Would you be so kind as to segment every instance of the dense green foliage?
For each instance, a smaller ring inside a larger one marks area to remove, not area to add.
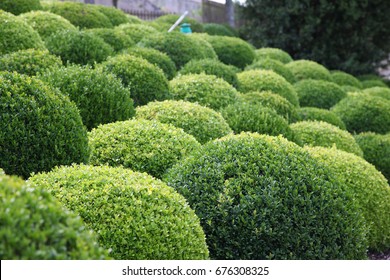
[[[362,218],[348,195],[342,190],[341,186],[327,169],[298,146],[280,137],[244,133],[239,135],[226,137],[208,143],[201,149],[174,166],[165,177],[166,182],[185,197],[198,216],[205,232],[211,258],[216,259],[356,259],[366,258],[366,249],[365,232]]]
[[[258,69],[271,70],[283,77],[290,83],[295,83],[296,81],[292,71],[288,68],[281,62],[277,60],[266,58],[262,59],[258,59],[253,63],[252,64],[247,66],[245,69],[246,70]]]
[[[256,50],[255,51],[255,60],[270,59],[277,60],[285,64],[293,61],[292,57],[286,52],[280,49],[276,48],[261,48]]]
[[[294,132],[304,145],[314,146],[329,147],[335,146],[338,149],[351,153],[355,154],[358,156],[363,157],[363,153],[359,146],[354,139],[354,138],[350,133],[326,122],[320,121],[302,121],[291,124],[290,126],[293,132]]]
[[[214,35],[225,36],[235,37],[235,34],[223,24],[213,23],[204,23],[203,26],[204,32],[210,35]]]
[[[325,67],[314,61],[304,60],[297,60],[286,64],[286,66],[292,73],[297,81],[308,79],[331,81],[331,76],[329,70],[325,68]]]
[[[158,33],[158,31],[154,28],[150,26],[143,24],[135,24],[129,23],[127,24],[123,24],[115,28],[116,30],[120,30],[121,31],[131,38],[135,43],[137,43],[143,39],[145,37],[149,36],[149,35]]]
[[[131,47],[135,45],[135,42],[128,36],[123,32],[120,30],[108,28],[96,28],[94,29],[90,29],[86,30],[87,32],[92,34],[103,39],[105,43],[109,44],[114,50],[116,52],[118,52],[124,49]]]
[[[342,71],[337,70],[335,71],[331,71],[331,81],[341,86],[349,86],[357,88],[361,88],[362,86],[361,82],[356,78],[352,75]]]
[[[196,104],[184,101],[178,101],[168,100],[170,101],[156,102],[151,102],[144,106],[138,107],[136,111],[136,118],[138,119],[155,120],[164,123],[169,123],[176,127],[181,128],[187,133],[195,137],[199,143],[203,144],[209,141],[226,135],[232,133],[231,129],[221,114],[210,109]]]
[[[0,10],[3,10],[12,14],[17,15],[28,12],[34,10],[38,10],[42,9],[42,7],[39,0],[1,0],[0,3]]]
[[[376,79],[374,80],[363,80],[361,83],[363,88],[366,89],[374,87],[381,87],[388,88],[387,84],[384,81]]]
[[[129,18],[126,16],[128,15],[121,10],[113,7],[111,7],[100,5],[96,5],[95,7],[98,11],[106,16],[110,21],[113,26],[117,26],[121,24],[125,24],[130,22]]]
[[[296,121],[322,121],[336,126],[344,130],[346,129],[346,127],[342,120],[333,112],[325,109],[322,109],[314,107],[302,107],[297,110],[297,116]]]
[[[377,96],[390,100],[390,88],[380,87],[372,87],[370,88],[364,89],[363,92],[368,94],[372,96]]]
[[[164,15],[154,20],[155,23],[160,24],[166,24],[168,25],[168,29],[166,30],[167,32],[170,26],[171,26],[179,19],[180,15],[168,14],[169,15]],[[192,32],[204,32],[204,29],[202,24],[196,20],[192,18],[188,17],[185,17],[181,23],[189,23],[191,27]]]
[[[116,259],[127,260],[134,259],[138,260],[147,259],[151,260],[160,259],[208,259],[208,252],[203,231],[199,224],[199,220],[190,208],[183,197],[162,182],[153,178],[147,174],[134,172],[123,168],[80,166],[55,168],[51,173],[34,175],[31,179],[32,183],[46,188],[67,207],[79,214],[86,224],[98,233],[98,242],[104,247],[111,250],[110,255]]]
[[[58,165],[65,165],[75,162],[85,162],[89,154],[87,133],[77,108],[69,99],[37,79],[15,73],[0,72],[0,165],[7,174],[13,174],[28,178],[31,172],[47,171]]]

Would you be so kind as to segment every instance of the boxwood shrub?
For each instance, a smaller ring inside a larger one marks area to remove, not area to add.
[[[168,14],[169,15],[165,15],[161,16],[154,20],[155,23],[160,24],[166,24],[170,26],[171,26],[179,19],[180,15]],[[191,27],[192,32],[204,32],[204,29],[202,24],[195,19],[189,17],[185,17],[181,23],[188,23],[192,26]],[[165,31],[168,31],[169,27],[168,29]]]
[[[113,54],[113,48],[105,42],[99,37],[84,31],[72,30],[65,30],[52,35],[45,41],[47,47],[51,53],[61,57],[64,64],[69,63],[74,63],[84,65],[88,64],[92,65],[96,62],[98,63],[107,59],[107,57]]]
[[[361,92],[362,90],[362,89],[351,86],[349,86],[343,85],[345,86],[340,86],[347,94],[357,92]]]
[[[184,131],[169,124],[164,124],[156,121],[142,120],[129,120],[125,121],[102,125],[90,132],[89,137],[91,152],[90,163],[94,165],[100,165],[121,166],[137,171],[145,172],[159,179],[165,171],[187,154],[200,147],[200,145],[192,135],[188,135]]]
[[[390,188],[386,180],[382,174],[376,170],[374,166],[357,156],[340,150],[334,149],[315,147],[317,148],[306,148],[310,154],[328,166],[334,174],[337,174],[344,187],[354,194],[354,197],[362,211],[364,217],[368,228],[368,238],[369,248],[373,251],[384,251],[390,249],[390,221],[389,217],[390,209]]]
[[[258,59],[253,63],[249,65],[244,69],[246,70],[261,69],[267,70],[271,70],[283,77],[290,83],[295,83],[295,78],[291,71],[281,62],[277,60],[266,58],[262,59]]]
[[[331,81],[341,86],[351,86],[357,88],[362,88],[362,85],[360,81],[352,75],[342,71],[337,70],[335,71],[331,71]]]
[[[136,118],[138,119],[155,120],[164,123],[169,123],[176,127],[181,128],[188,134],[194,136],[199,143],[203,144],[209,141],[226,135],[233,132],[221,114],[211,109],[189,102],[168,100],[170,101],[156,102],[151,102],[144,106],[138,107],[136,111]]]
[[[293,74],[296,80],[299,81],[305,79],[312,79],[317,80],[332,81],[331,76],[329,70],[320,64],[316,62],[308,60],[296,60],[286,64],[286,66]]]
[[[104,71],[115,74],[116,76],[120,78],[123,84],[131,88],[131,97],[133,98],[135,106],[144,105],[151,101],[159,101],[171,98],[168,87],[168,82],[162,70],[158,67],[150,63],[145,59],[130,55],[125,54],[112,57],[102,64]]]
[[[38,33],[22,19],[11,14],[0,10],[0,56],[9,53],[25,49],[34,48],[38,50],[44,50],[46,49],[44,44]]]
[[[213,75],[201,74],[191,74],[187,75],[178,76],[169,82],[170,91],[174,100],[185,100],[191,102],[197,102],[201,105],[209,107],[213,109],[218,110],[232,103],[236,102],[238,93],[234,87],[222,79]]]
[[[297,110],[297,118],[293,121],[322,121],[331,124],[340,128],[341,129],[346,130],[346,127],[342,120],[333,112],[325,109],[322,109],[314,107],[302,107]]]
[[[134,15],[126,14],[126,16],[129,22],[127,23],[141,24],[145,22],[138,17]]]
[[[40,72],[44,71],[48,69],[57,67],[62,66],[62,62],[60,58],[50,54],[47,50],[43,51],[32,49],[22,50],[12,53],[7,54],[0,57],[0,71],[6,71],[11,72],[15,71],[19,73],[28,75],[33,76]]]
[[[38,10],[42,9],[42,7],[39,0],[4,0],[0,1],[0,10],[3,10],[12,14],[17,15],[28,12],[34,10]]]
[[[388,87],[386,83],[384,81],[377,79],[373,80],[363,80],[361,83],[363,88],[365,89],[375,87],[382,87],[386,88]]]
[[[25,178],[29,177],[30,173],[49,170],[57,165],[66,165],[74,162],[78,163],[87,161],[89,154],[87,132],[83,125],[79,112],[74,103],[54,89],[37,79],[15,73],[0,72],[0,137],[1,141],[0,158],[0,165],[7,174],[15,174]]]
[[[280,61],[284,64],[286,64],[293,61],[292,57],[286,52],[280,49],[276,48],[271,48],[267,47],[269,48],[262,48],[255,50],[255,60],[271,59]]]
[[[37,187],[33,187],[19,178],[4,175],[0,175],[0,195],[1,199],[0,210],[0,258],[3,260],[64,260],[71,259],[75,260],[88,259],[98,260],[107,258],[108,252],[100,247],[97,243],[95,234],[86,228],[80,217],[64,208],[52,195],[43,188]]]
[[[390,133],[383,135],[378,134],[370,132],[366,132],[355,135],[355,139],[358,144],[363,151],[364,155],[364,159],[365,159],[372,164],[387,178],[388,182],[390,182]]]
[[[291,124],[290,126],[293,132],[296,134],[298,139],[305,145],[313,146],[330,147],[334,146],[338,149],[351,153],[355,154],[358,156],[363,157],[363,153],[359,146],[352,135],[346,131],[326,122],[320,121],[302,121]]]
[[[268,70],[248,70],[237,74],[238,79],[239,83],[239,91],[245,93],[255,91],[270,91],[281,96],[285,98],[295,106],[299,106],[298,96],[293,86],[289,83],[281,76],[272,71]]]
[[[390,132],[390,101],[386,99],[376,96],[371,96],[367,94],[357,94],[355,95],[350,95],[339,102],[331,109],[335,114],[339,116],[346,126],[348,131],[352,133],[357,133],[370,131],[384,134],[385,133]]]
[[[212,259],[366,259],[366,232],[362,217],[350,196],[328,169],[295,144],[279,137],[246,133],[233,136],[228,136],[208,143],[168,171],[164,180],[184,196],[199,217],[204,230]]]
[[[116,168],[105,166],[101,167],[80,165],[75,165],[70,167],[55,168],[52,172],[36,175],[31,178],[32,183],[46,188],[67,207],[79,214],[86,224],[98,233],[98,241],[104,247],[111,250],[110,254],[113,258],[121,260],[164,259],[208,259],[208,254],[204,233],[194,212],[188,205],[182,196],[162,182],[153,178],[147,174],[135,172],[120,167]]]
[[[150,26],[144,24],[140,24],[126,23],[128,24],[123,24],[115,28],[115,30],[117,30],[121,31],[131,38],[135,43],[137,43],[143,39],[145,37],[150,36],[148,35],[159,33],[156,29]]]
[[[117,26],[123,24],[129,23],[130,21],[126,13],[119,9],[118,8],[110,7],[102,5],[95,5],[94,7],[101,13],[105,15],[110,21],[113,26]]]
[[[114,50],[116,52],[118,52],[124,49],[131,47],[135,45],[135,42],[128,36],[123,32],[119,30],[115,29],[107,28],[96,28],[94,29],[88,29],[87,32],[92,34],[103,39],[105,43],[109,44]]]
[[[346,92],[339,86],[335,83],[321,80],[308,79],[302,80],[293,85],[299,97],[299,101],[301,106],[306,107],[316,107],[326,109],[330,108],[341,100],[347,96]]]
[[[203,59],[199,60],[192,60],[190,61],[182,67],[179,73],[183,75],[190,74],[197,74],[204,73],[210,75],[214,75],[225,80],[227,82],[233,86],[237,88],[238,86],[238,81],[236,72],[234,67],[225,64],[217,60],[213,59]]]
[[[203,26],[204,32],[210,35],[214,35],[225,36],[235,37],[235,34],[223,24],[213,23],[204,23]]]
[[[363,90],[363,92],[368,94],[372,96],[376,96],[384,98],[390,100],[390,88],[380,87],[371,87],[373,88],[368,88]]]
[[[93,69],[90,67],[85,67],[75,65],[65,68],[59,68],[50,70],[39,76],[40,79],[57,88],[64,94],[68,96],[77,105],[84,124],[89,130],[101,124],[130,119],[135,113],[133,105],[133,101],[130,96],[130,92],[129,88],[125,88],[119,79],[112,74],[105,73],[99,69]]]

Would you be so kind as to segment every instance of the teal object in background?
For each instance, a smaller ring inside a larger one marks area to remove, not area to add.
[[[189,23],[183,23],[180,28],[180,32],[186,34],[191,34],[192,32],[191,28]]]

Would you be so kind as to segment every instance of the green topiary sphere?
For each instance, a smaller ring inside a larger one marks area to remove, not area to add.
[[[237,101],[237,93],[236,89],[224,80],[213,75],[199,74],[190,74],[188,75],[178,76],[169,82],[171,95],[172,94],[174,100],[185,100],[191,102],[197,102],[201,105],[206,106],[213,109],[218,110]]]
[[[345,123],[347,130],[353,133],[367,132],[368,131],[380,133],[385,133],[390,132],[390,101],[383,98],[366,94],[359,94],[355,95],[351,95],[345,98],[335,105],[331,110]]]
[[[110,255],[115,259],[126,260],[134,259],[139,260],[147,259],[151,260],[162,259],[208,259],[208,252],[203,231],[195,214],[188,205],[182,196],[162,182],[153,178],[147,174],[135,172],[122,168],[82,166],[76,166],[56,168],[50,173],[36,175],[31,178],[32,184],[46,188],[67,207],[79,214],[86,224],[98,233],[98,240],[100,244],[111,251]]]
[[[33,76],[48,69],[55,68],[63,65],[61,59],[51,54],[47,51],[43,51],[32,49],[27,50],[22,50],[12,53],[7,54],[3,56],[0,56],[0,71],[6,71],[11,72],[15,71],[21,74],[25,74],[31,76]]]
[[[161,16],[153,21],[159,25],[162,24],[167,24],[165,25],[171,26],[179,19],[180,15],[168,14],[169,15],[165,15]],[[189,23],[191,27],[192,32],[204,32],[204,29],[202,24],[195,19],[189,17],[185,17],[181,23]],[[166,31],[168,31],[169,27],[168,28]]]
[[[21,50],[33,48],[39,50],[46,50],[45,46],[38,33],[31,28],[25,21],[9,13],[0,10],[0,56],[9,53],[15,52]]]
[[[87,32],[103,39],[105,43],[109,44],[114,50],[116,52],[118,52],[124,49],[131,47],[135,45],[135,42],[128,36],[123,32],[119,30],[115,29],[105,28],[98,28],[94,29],[89,29],[85,31]]]
[[[335,71],[331,71],[331,81],[341,86],[349,86],[357,88],[362,88],[362,85],[360,81],[352,75],[344,72],[342,71],[337,70]]]
[[[136,43],[140,41],[145,37],[152,35],[150,34],[155,34],[159,33],[156,29],[150,26],[143,24],[136,24],[126,23],[128,24],[123,24],[115,28],[115,30],[118,30],[124,33],[128,36]]]
[[[296,80],[298,81],[306,79],[322,80],[327,81],[332,81],[331,76],[329,70],[327,69],[323,66],[316,62],[308,60],[298,60],[287,63],[286,66],[293,74]]]
[[[291,124],[290,127],[304,145],[314,146],[329,147],[335,146],[338,149],[351,153],[355,154],[358,156],[363,157],[363,153],[359,146],[356,142],[351,134],[346,131],[339,128],[326,122],[320,121],[302,121]]]
[[[181,128],[188,134],[194,136],[199,143],[203,144],[209,141],[226,135],[233,132],[221,114],[210,109],[193,103],[182,101],[177,101],[169,100],[171,101],[155,102],[151,102],[144,106],[138,107],[136,111],[136,118],[138,119],[155,120],[164,123],[172,124],[176,127]]]
[[[262,69],[267,70],[271,70],[278,74],[287,80],[288,82],[292,84],[296,82],[294,76],[290,70],[281,62],[280,61],[267,58],[263,59],[258,59],[253,63],[245,68],[245,70]]]
[[[87,133],[77,108],[69,99],[39,80],[15,73],[0,72],[0,155],[0,165],[7,174],[14,174],[27,178],[33,172],[47,171],[55,166],[84,162],[88,159],[89,153]]]
[[[145,22],[138,17],[134,15],[126,14],[127,20],[128,18],[129,23],[137,24],[141,24]]]
[[[156,121],[140,120],[131,120],[102,125],[97,128],[92,130],[89,134],[89,139],[91,150],[90,164],[97,165],[123,166],[137,171],[146,172],[159,179],[165,171],[187,154],[200,147],[200,145],[193,136],[186,134],[183,130],[168,124],[163,124]]]
[[[119,9],[114,7],[110,7],[102,5],[95,5],[94,7],[101,13],[105,15],[110,21],[112,25],[113,26],[117,26],[123,24],[129,23],[130,21],[126,13]]]
[[[57,88],[64,94],[68,96],[77,106],[80,112],[84,125],[90,130],[98,125],[117,121],[126,120],[132,117],[135,113],[129,89],[124,87],[119,79],[113,75],[102,72],[101,69],[93,69],[90,67],[85,67],[75,65],[65,68],[59,68],[50,70],[39,76],[40,79]]]
[[[244,133],[239,135],[226,137],[209,143],[170,169],[164,178],[166,182],[184,196],[199,217],[204,230],[212,259],[366,259],[366,246],[364,222],[352,199],[343,189],[331,172],[300,147],[280,137]]]
[[[28,12],[34,10],[38,10],[42,9],[42,7],[39,0],[1,0],[0,3],[0,10],[3,10],[12,14],[17,15]]]
[[[381,171],[390,183],[390,133],[383,135],[378,134],[370,132],[366,132],[355,135],[355,139],[358,144],[363,151],[364,155],[364,159],[365,159],[376,167],[380,171]]]
[[[390,88],[380,87],[371,87],[373,88],[368,88],[363,90],[363,92],[368,94],[372,96],[376,96],[384,98],[390,100]]]
[[[213,59],[204,59],[200,60],[192,60],[190,61],[182,67],[179,73],[183,75],[190,74],[199,74],[204,73],[210,75],[214,75],[225,80],[227,82],[233,86],[237,88],[238,86],[238,81],[236,72],[234,67],[225,64],[217,60]]]
[[[215,35],[224,36],[235,37],[235,34],[224,25],[215,23],[205,23],[204,25],[203,23],[204,32],[210,35]]]
[[[302,107],[297,110],[297,118],[293,121],[322,121],[331,124],[340,128],[341,129],[346,130],[346,127],[342,120],[333,112],[325,109],[322,109],[314,107]]]
[[[88,64],[92,65],[96,62],[98,63],[107,59],[107,57],[114,53],[111,46],[104,42],[104,40],[94,35],[84,31],[72,30],[66,30],[54,34],[46,39],[46,45],[51,53],[61,57],[64,64],[73,63],[84,65]]]
[[[298,96],[293,86],[289,83],[281,76],[272,71],[268,70],[248,70],[237,74],[239,82],[239,90],[244,93],[255,91],[270,91],[281,96],[285,98],[295,106],[299,106]]]
[[[359,88],[358,88],[351,86],[347,86],[343,85],[345,86],[341,86],[339,87],[347,93],[347,94],[356,92],[360,92],[363,91]]]
[[[286,64],[293,61],[292,57],[286,52],[280,49],[276,48],[262,48],[255,50],[255,60],[271,59],[280,61],[284,64]]]
[[[299,101],[301,106],[306,107],[314,107],[326,109],[330,108],[348,95],[346,93],[342,88],[336,84],[332,82],[323,81],[321,80],[308,79],[306,80],[302,80],[293,85],[299,97]]]
[[[374,87],[381,87],[388,88],[388,87],[385,82],[384,82],[381,80],[374,79],[376,80],[364,80],[361,82],[363,89],[366,89]]]
[[[354,194],[354,198],[361,209],[368,228],[368,238],[369,248],[374,251],[383,251],[390,248],[390,188],[386,180],[381,173],[376,170],[375,167],[359,157],[349,153],[335,149],[323,148],[317,147],[315,148],[305,148],[309,153],[328,167],[334,173],[338,176],[344,187]]]
[[[112,57],[102,64],[102,68],[107,72],[112,73],[121,79],[123,84],[131,88],[131,97],[133,98],[135,106],[144,105],[151,101],[159,101],[171,98],[168,87],[168,82],[162,70],[158,67],[141,58],[130,55],[117,55],[119,56]]]

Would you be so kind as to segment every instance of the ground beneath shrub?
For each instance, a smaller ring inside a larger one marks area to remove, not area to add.
[[[368,254],[368,258],[371,260],[390,260],[390,250],[388,250],[388,251],[380,253],[374,252],[369,252]]]

